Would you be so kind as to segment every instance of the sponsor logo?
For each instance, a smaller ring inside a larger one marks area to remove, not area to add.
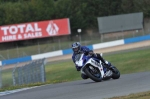
[[[56,26],[58,25],[52,22],[54,21],[50,21],[48,25],[46,30],[49,35],[57,35],[59,30],[58,26]]]

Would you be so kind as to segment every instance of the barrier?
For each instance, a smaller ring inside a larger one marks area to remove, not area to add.
[[[123,40],[119,40],[108,42],[98,44],[94,44],[93,47],[94,51],[96,49],[99,49],[109,47],[120,45],[123,45],[124,44],[124,40],[122,39]]]
[[[25,56],[27,57],[23,57],[11,59],[7,60],[3,60],[1,65],[4,66],[5,65],[14,64],[20,62],[18,63],[23,62],[31,61],[31,59],[32,61],[31,56]]]
[[[0,61],[0,66],[5,65],[14,64],[20,62],[24,62],[38,59],[47,58],[57,56],[69,54],[70,54],[74,53],[72,51],[72,49],[67,49],[63,50],[60,50],[52,52],[45,53],[36,55],[29,56],[18,58],[6,60]],[[116,46],[120,45],[133,43],[138,42],[144,41],[146,40],[150,40],[150,35],[144,35],[146,36],[142,36],[131,38],[123,39],[109,42],[101,43],[92,45],[88,45],[87,47],[92,50],[104,48],[109,47]]]
[[[63,54],[64,55],[73,53],[72,49],[64,49],[66,50],[62,50]]]
[[[59,51],[55,51],[41,54],[36,55],[32,55],[31,57],[33,61],[34,60],[38,59],[51,57],[63,55],[62,52],[62,50],[57,50]]]
[[[146,36],[141,36],[137,37],[124,39],[124,44],[135,43],[135,42],[139,42],[147,40],[150,40],[150,35],[144,35]]]

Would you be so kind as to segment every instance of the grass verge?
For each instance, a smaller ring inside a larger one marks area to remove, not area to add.
[[[150,99],[150,91],[146,91],[148,92],[144,92],[133,94],[131,94],[127,96],[113,97],[108,99]]]

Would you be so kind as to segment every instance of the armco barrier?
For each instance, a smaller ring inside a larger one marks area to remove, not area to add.
[[[25,56],[27,57],[13,58],[15,59],[3,60],[2,62],[2,66],[12,64],[19,63],[17,62],[21,63],[19,62],[25,62],[33,60],[31,58],[31,56]]]
[[[51,57],[63,55],[62,50],[57,50],[59,51],[55,51],[41,54],[36,55],[32,55],[31,57],[33,61],[34,60],[38,59]]]
[[[144,35],[146,36],[141,36],[137,37],[124,39],[124,44],[135,43],[136,42],[140,42],[146,40],[150,40],[150,35]]]
[[[99,49],[109,47],[120,45],[123,45],[124,44],[124,40],[122,39],[123,40],[119,40],[108,42],[98,44],[94,44],[93,47],[94,51],[96,49]]]
[[[63,54],[64,55],[73,53],[72,49],[64,49],[66,50],[62,50]]]
[[[24,57],[12,59],[0,61],[0,66],[5,65],[14,64],[20,62],[18,63],[23,62],[24,62],[38,59],[51,57],[63,55],[70,54],[72,54],[72,49],[67,49],[63,50],[60,50],[52,52],[45,53],[41,54],[35,55]],[[133,37],[135,38],[130,38],[119,40],[108,42],[96,44],[87,46],[88,48],[92,50],[104,48],[109,47],[120,45],[132,43],[139,42],[146,40],[150,40],[150,35],[144,35],[146,36]]]

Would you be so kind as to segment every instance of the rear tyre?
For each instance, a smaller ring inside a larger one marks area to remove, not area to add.
[[[88,65],[85,69],[85,71],[86,75],[94,81],[97,82],[101,82],[102,80],[101,74],[99,70],[96,68],[92,66],[94,70],[91,70]]]

